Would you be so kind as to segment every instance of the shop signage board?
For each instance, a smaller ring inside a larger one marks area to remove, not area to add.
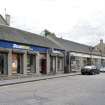
[[[21,45],[17,44],[13,44],[13,48],[23,49],[30,50],[34,50],[29,46]]]
[[[18,49],[22,49],[34,51],[47,52],[50,48],[43,47],[32,45],[28,46],[30,45],[25,45],[13,42],[6,41],[0,40],[0,46],[1,48],[5,48]]]

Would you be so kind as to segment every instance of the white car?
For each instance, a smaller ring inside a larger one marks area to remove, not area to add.
[[[101,67],[100,70],[100,72],[105,72],[105,67]]]
[[[88,74],[92,75],[101,73],[100,72],[100,70],[94,65],[90,65],[86,66],[85,65],[82,69],[81,67],[81,74],[83,75]]]

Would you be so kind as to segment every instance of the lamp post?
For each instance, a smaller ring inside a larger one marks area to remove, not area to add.
[[[92,53],[94,49],[94,47],[89,47],[90,55],[90,60],[91,58],[90,63],[91,66],[92,64]]]
[[[99,53],[100,51],[101,61],[101,67],[102,65],[102,50],[100,48]]]

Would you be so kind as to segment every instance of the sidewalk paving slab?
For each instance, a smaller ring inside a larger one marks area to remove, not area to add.
[[[0,86],[4,86],[11,85],[24,83],[38,81],[45,80],[49,79],[58,78],[70,76],[73,76],[80,75],[79,71],[78,73],[74,73],[62,74],[48,75],[43,75],[45,76],[41,75],[38,77],[34,77],[36,76],[32,77],[34,76],[30,77],[20,78],[16,79],[6,80],[0,80]]]

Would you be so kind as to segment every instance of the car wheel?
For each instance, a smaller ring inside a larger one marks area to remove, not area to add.
[[[100,74],[100,72],[99,70],[97,74]]]
[[[93,71],[90,73],[93,75],[95,75],[95,72]]]
[[[80,73],[83,75],[85,75],[85,73],[83,72]]]

